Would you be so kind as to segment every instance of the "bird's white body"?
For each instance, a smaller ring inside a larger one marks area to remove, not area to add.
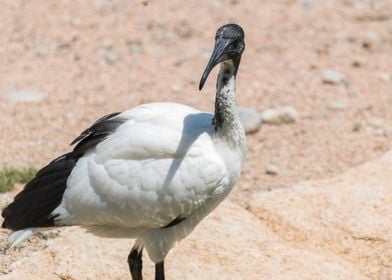
[[[58,215],[55,222],[60,225],[78,225],[87,227],[94,233],[105,232],[103,235],[138,239],[138,243],[146,248],[151,259],[156,263],[163,260],[167,253],[174,244],[188,235],[199,222],[225,198],[240,175],[246,152],[245,136],[242,129],[238,129],[235,141],[232,141],[233,136],[226,138],[216,131],[212,123],[213,114],[204,113],[188,106],[172,103],[152,103],[138,106],[117,116],[126,119],[113,133],[81,157],[69,176],[61,204],[52,212]],[[165,227],[177,218],[184,218],[182,222],[170,227]]]

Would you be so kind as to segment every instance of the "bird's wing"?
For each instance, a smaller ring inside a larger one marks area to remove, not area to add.
[[[110,224],[128,227],[161,227],[180,217],[186,217],[203,204],[217,189],[227,184],[227,169],[215,150],[212,139],[213,129],[211,122],[211,114],[201,113],[189,107],[176,104],[150,104],[137,107],[115,117],[127,119],[109,136],[80,158],[69,178],[61,207],[57,211],[60,223],[74,223],[91,225],[98,224]]]

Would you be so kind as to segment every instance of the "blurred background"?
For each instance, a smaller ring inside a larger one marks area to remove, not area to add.
[[[392,0],[214,0],[210,1],[156,0],[145,1],[105,0],[77,1],[67,0],[45,1],[0,0],[0,167],[40,167],[57,156],[69,150],[68,144],[84,129],[104,114],[126,110],[142,103],[153,102],[179,102],[207,111],[213,111],[215,92],[216,70],[209,79],[202,93],[198,91],[198,83],[213,47],[215,32],[218,27],[229,22],[240,24],[244,28],[246,36],[246,48],[239,71],[237,87],[237,102],[240,107],[254,110],[245,118],[256,118],[257,126],[248,136],[249,151],[243,175],[229,198],[236,204],[249,209],[248,202],[255,192],[287,188],[301,181],[329,178],[383,154],[391,148],[392,131]],[[282,108],[290,113],[283,120],[271,121],[263,118],[263,112]]]

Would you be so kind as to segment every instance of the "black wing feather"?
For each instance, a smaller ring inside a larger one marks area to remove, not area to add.
[[[3,221],[2,227],[11,229],[15,231],[30,227],[49,227],[56,226],[55,221],[57,215],[52,215],[53,210],[60,204],[67,185],[68,178],[80,157],[89,149],[95,147],[97,144],[105,139],[119,127],[127,119],[118,117],[119,113],[112,113],[101,118],[95,122],[92,126],[81,133],[70,145],[76,145],[72,152],[63,155],[55,159],[46,166],[37,172],[34,178],[26,184],[24,188],[14,199],[14,201],[5,208],[2,213]]]
[[[117,112],[118,113],[113,113],[105,116],[100,119],[94,123],[91,127],[82,132],[81,135],[76,138],[70,145],[77,144],[74,149],[74,152],[78,154],[82,154],[89,149],[96,146],[100,142],[116,130],[118,126],[119,126],[127,120],[125,118],[115,117],[121,113]]]
[[[51,167],[40,171],[37,174],[14,199],[14,201],[5,208],[2,213],[4,220],[2,227],[14,230],[18,230],[29,227],[47,227],[54,226],[54,218],[51,213],[60,203],[66,187],[66,181],[78,159],[70,153],[60,161],[50,163]],[[59,171],[53,176],[51,172],[53,170]]]

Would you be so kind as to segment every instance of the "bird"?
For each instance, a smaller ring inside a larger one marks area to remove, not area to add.
[[[56,158],[40,170],[6,208],[2,212],[3,222],[1,227],[12,230],[9,239],[11,246],[16,246],[37,232],[57,227],[79,226],[98,236],[136,239],[127,258],[131,279],[142,280],[142,256],[144,248],[155,267],[155,280],[165,280],[164,260],[171,248],[191,233],[198,224],[226,198],[240,176],[247,152],[246,136],[238,115],[235,96],[236,92],[236,78],[245,45],[245,35],[242,27],[231,22],[217,29],[214,48],[200,80],[198,90],[202,90],[210,73],[215,66],[220,65],[216,86],[215,108],[214,113],[203,112],[186,105],[171,103],[152,103],[139,105],[127,111],[109,114],[97,120],[70,144],[75,146],[71,151]]]

